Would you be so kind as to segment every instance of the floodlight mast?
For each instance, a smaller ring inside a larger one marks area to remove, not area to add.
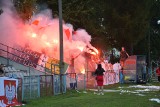
[[[63,92],[62,93],[63,88],[62,90],[63,85],[62,87],[63,84],[62,81],[62,76],[64,72],[64,68],[63,55],[63,28],[62,24],[63,26],[62,19],[62,0],[58,0],[59,15],[59,39],[60,43],[59,41],[60,45],[59,44],[60,48],[60,66],[59,64],[60,70],[60,90],[62,94]]]

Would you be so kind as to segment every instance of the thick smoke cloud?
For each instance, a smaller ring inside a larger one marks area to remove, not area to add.
[[[29,21],[24,23],[20,18],[17,13],[12,3],[10,1],[12,0],[3,0],[0,2],[1,4],[1,8],[2,8],[4,12],[0,15],[0,43],[2,43],[8,45],[12,47],[16,44],[17,46],[17,44],[23,47],[26,46],[34,51],[43,52],[48,55],[47,56],[59,59],[60,56],[59,51],[59,19],[57,18],[53,18],[52,16],[52,12],[50,9],[46,9],[42,11],[38,14],[32,16],[32,17]],[[76,72],[80,72],[85,69],[86,61],[85,55],[83,53],[84,49],[85,51],[87,46],[88,47],[94,50],[97,50],[90,44],[91,40],[91,36],[83,29],[79,29],[75,31],[74,30],[72,25],[64,21],[63,23],[63,27],[64,47],[64,61],[69,64],[72,62],[70,62],[72,57],[76,57],[75,60],[75,66]]]

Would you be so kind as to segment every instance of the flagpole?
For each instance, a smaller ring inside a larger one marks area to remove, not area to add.
[[[62,94],[62,74],[64,73],[64,69],[63,56],[63,32],[62,19],[62,0],[58,0],[59,16],[59,34],[60,38],[59,39],[60,43],[59,41],[60,47],[60,90]]]

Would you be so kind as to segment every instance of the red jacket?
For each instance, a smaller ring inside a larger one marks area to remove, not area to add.
[[[160,67],[158,68],[157,68],[156,72],[159,77],[160,75]]]

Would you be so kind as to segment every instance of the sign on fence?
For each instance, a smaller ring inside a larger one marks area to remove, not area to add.
[[[6,77],[0,77],[0,86],[1,84],[0,91],[0,107],[13,106],[15,106],[19,104],[17,98],[17,91],[18,81],[17,79],[13,79]]]
[[[114,72],[106,72],[104,76],[104,85],[115,84],[116,82],[116,73]],[[119,78],[118,76],[117,78]]]
[[[136,68],[137,60],[137,56],[133,55],[135,56],[129,56],[131,57],[127,58],[125,62],[123,74],[124,74],[124,81],[127,82],[132,81],[136,81]]]
[[[46,64],[46,68],[47,68],[51,70],[52,68],[52,73],[56,74],[60,74],[59,64],[59,60],[53,58],[49,58]],[[54,66],[54,64],[57,64],[59,66]],[[53,64],[53,65],[52,66],[52,64]]]
[[[124,69],[124,73],[123,71],[124,77],[124,81],[127,82],[131,82],[132,81],[137,82],[137,80],[140,76],[141,78],[142,73],[141,72],[142,65],[145,61],[146,63],[146,57],[143,55],[132,55],[134,56],[130,56],[130,57],[126,59]]]
[[[16,62],[20,63],[24,65],[29,66],[36,68],[41,55],[41,53],[35,51],[25,48],[19,47],[18,50],[14,50],[11,52],[15,55],[11,57],[10,58]]]

